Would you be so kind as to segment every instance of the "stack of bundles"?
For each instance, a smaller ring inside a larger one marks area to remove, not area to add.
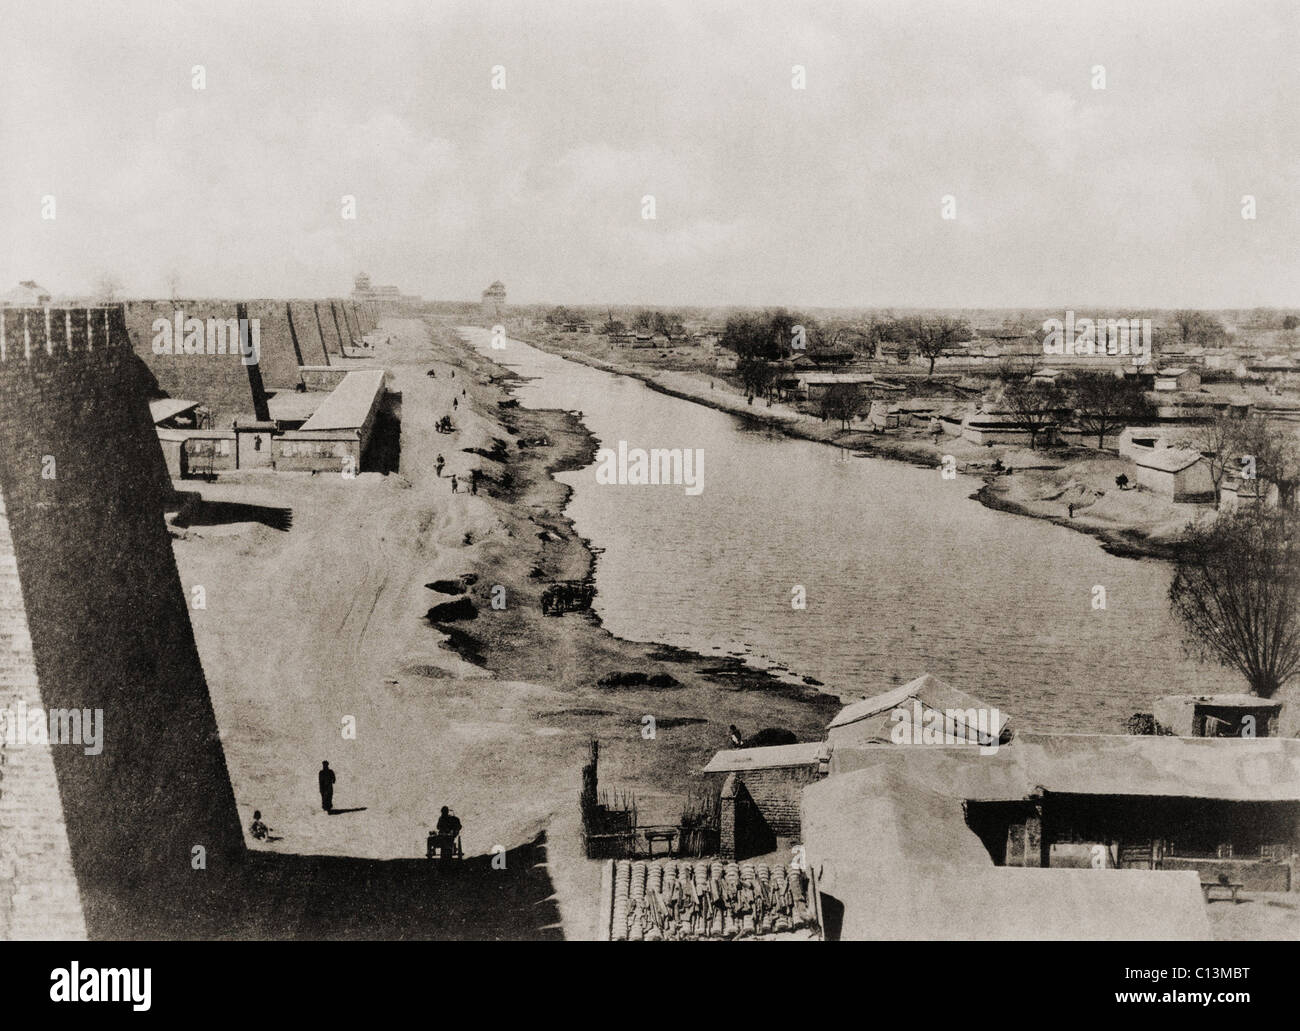
[[[643,860],[632,863],[630,892],[631,902],[631,908],[629,932],[629,940],[636,941],[644,939],[646,926],[646,901],[645,896],[646,864]]]
[[[662,899],[662,866],[656,863],[648,865],[645,888],[645,907],[647,911],[644,936],[647,941],[663,940],[663,931],[666,921],[666,913]]]
[[[788,880],[790,893],[793,899],[793,905],[792,910],[794,925],[799,926],[813,921],[813,915],[808,909],[804,887],[804,878],[803,871],[796,863],[792,862],[789,867],[789,875]]]
[[[616,866],[613,917],[614,940],[668,940],[729,939],[789,931],[812,922],[806,906],[802,871],[793,864],[789,867],[761,864],[714,861],[619,862]]]
[[[614,940],[627,940],[629,929],[629,888],[631,873],[631,863],[625,860],[616,863],[613,905],[612,932]]]

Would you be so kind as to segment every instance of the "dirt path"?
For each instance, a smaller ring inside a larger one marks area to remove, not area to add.
[[[450,474],[466,475],[476,458],[459,449],[491,443],[487,426],[464,405],[452,411],[450,399],[471,384],[444,364],[436,380],[424,374],[433,365],[424,324],[413,320],[396,326],[391,347],[377,360],[392,371],[390,387],[403,394],[402,476],[321,476],[264,474],[202,487],[205,500],[292,508],[293,524],[287,534],[253,522],[210,529],[198,525],[175,547],[185,583],[205,585],[207,608],[192,614],[245,824],[258,807],[282,840],[271,847],[290,851],[392,858],[419,855],[440,804],[451,804],[466,825],[466,848],[475,854],[528,839],[539,829],[559,798],[506,790],[511,780],[535,781],[538,767],[550,767],[558,784],[568,780],[569,751],[528,725],[532,708],[550,692],[528,683],[496,680],[438,645],[440,637],[421,616],[439,599],[423,584],[473,568],[464,534],[497,532],[487,499],[450,491]],[[315,775],[323,758],[338,772],[334,804],[339,814],[327,817],[320,808]],[[454,435],[436,434],[434,423],[446,412],[463,428]],[[430,458],[441,449],[448,462],[442,478],[436,476]],[[355,719],[355,740],[342,736],[347,716]],[[527,736],[540,738],[526,749],[518,745]]]

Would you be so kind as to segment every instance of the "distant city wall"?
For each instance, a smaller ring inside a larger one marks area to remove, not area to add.
[[[290,329],[288,314],[288,303],[282,300],[257,300],[247,302],[248,318],[260,320],[260,368],[263,382],[267,390],[295,390],[300,382],[298,367],[308,363],[303,360]]]
[[[344,344],[350,345],[350,340],[345,328],[345,324],[338,309],[340,304],[331,300],[327,302],[320,302],[322,318],[326,320],[327,330],[332,332],[332,337],[327,337],[327,346],[330,352],[341,356]]]
[[[314,301],[291,301],[289,308],[291,326],[299,345],[299,349],[303,359],[302,364],[308,366],[330,363]]]
[[[267,393],[297,389],[302,380],[299,370],[304,366],[328,365],[347,348],[359,345],[363,336],[378,323],[374,305],[346,300],[247,300],[134,300],[123,305],[126,328],[132,347],[152,375],[145,385],[150,397],[164,396],[200,402],[212,411],[217,428],[228,428],[233,418],[264,418]],[[237,319],[241,305],[249,319],[259,319],[259,364],[246,366],[238,354],[186,354],[180,348],[181,340],[173,339],[173,354],[154,354],[154,322],[160,318],[174,326],[177,312],[199,321]]]

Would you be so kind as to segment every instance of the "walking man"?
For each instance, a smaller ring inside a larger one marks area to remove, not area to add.
[[[458,492],[458,481],[457,477],[454,473],[451,477],[451,481],[452,493],[454,494]]]
[[[318,774],[318,780],[321,797],[322,809],[327,813],[332,812],[333,793],[335,780],[335,772],[330,769],[328,761],[323,761],[321,769]]]
[[[444,456],[441,453],[437,455],[435,465],[437,477],[441,478],[441,474],[445,464]]]

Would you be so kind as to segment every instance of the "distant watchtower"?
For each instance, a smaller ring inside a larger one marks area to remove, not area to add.
[[[504,285],[499,281],[494,281],[489,287],[482,292],[481,313],[484,319],[497,320],[504,315],[506,303],[506,291]]]

